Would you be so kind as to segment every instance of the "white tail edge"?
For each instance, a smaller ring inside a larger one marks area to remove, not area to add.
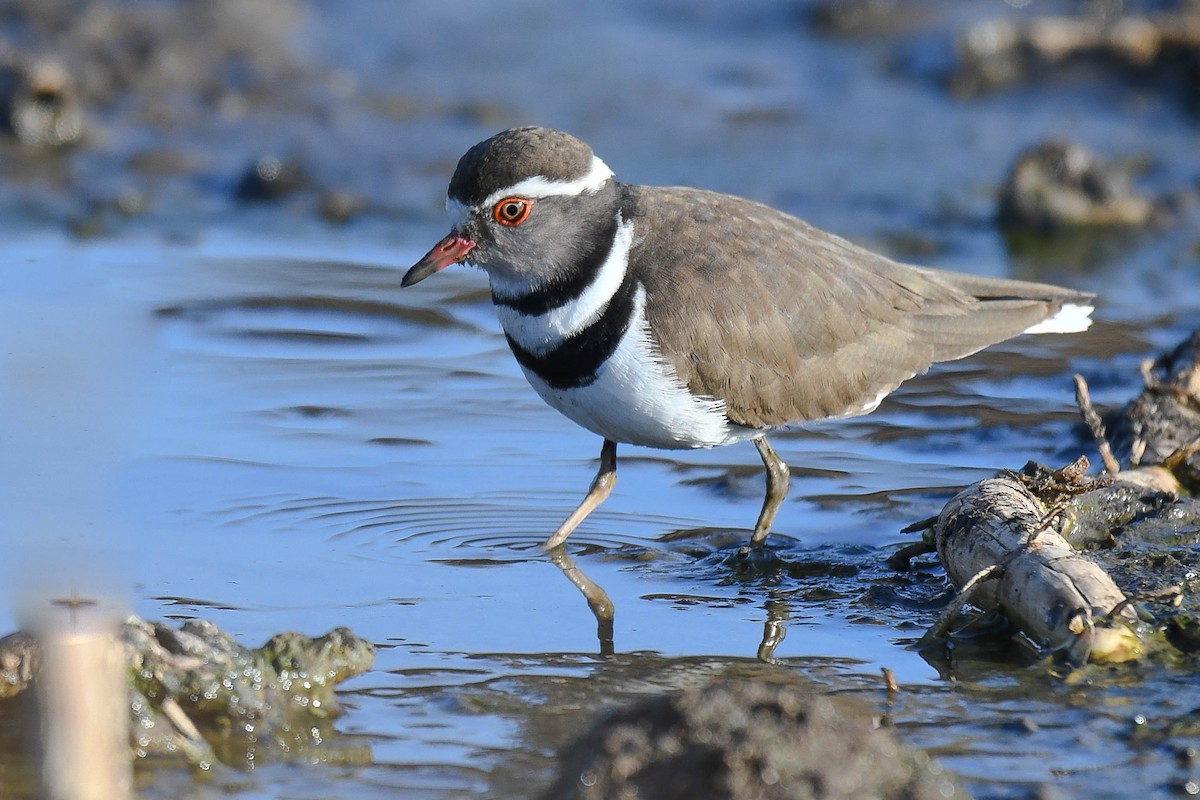
[[[1070,333],[1086,331],[1092,324],[1090,316],[1095,306],[1082,304],[1065,304],[1055,315],[1036,324],[1026,329],[1023,333],[1030,334],[1059,333]]]

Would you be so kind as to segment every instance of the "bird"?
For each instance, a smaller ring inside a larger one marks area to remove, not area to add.
[[[530,385],[547,404],[602,439],[598,470],[584,498],[542,545],[556,549],[610,495],[616,482],[617,444],[667,449],[709,448],[744,441],[754,442],[766,472],[766,494],[748,544],[762,548],[788,491],[790,469],[769,444],[767,434],[787,426],[870,413],[902,383],[939,362],[959,359],[1022,333],[1066,333],[1087,330],[1095,295],[1047,284],[974,275],[899,263],[759,202],[699,188],[650,186],[621,182],[584,141],[564,131],[527,125],[502,131],[471,147],[458,162],[446,192],[451,231],[405,273],[400,284],[406,288],[453,264],[466,263],[487,273],[494,307],[508,344]]]

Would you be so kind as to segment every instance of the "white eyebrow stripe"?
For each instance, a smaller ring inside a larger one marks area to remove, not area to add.
[[[552,180],[540,175],[525,179],[513,185],[494,192],[477,205],[469,206],[448,195],[446,201],[446,213],[452,227],[457,230],[463,226],[471,214],[482,209],[488,209],[504,198],[514,196],[535,199],[556,196],[576,196],[597,191],[613,178],[614,172],[598,157],[593,155],[591,167],[585,175],[572,181]]]
[[[502,199],[513,196],[535,199],[556,196],[576,196],[597,191],[613,178],[614,173],[599,157],[593,156],[592,164],[588,172],[580,178],[570,181],[552,180],[540,175],[527,178],[513,185],[494,192],[471,209],[484,209],[489,208]],[[461,208],[464,204],[452,199],[448,199],[448,211],[452,203]]]

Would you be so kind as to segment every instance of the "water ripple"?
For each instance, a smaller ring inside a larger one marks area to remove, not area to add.
[[[490,559],[506,552],[519,555],[520,560],[543,558],[539,547],[579,499],[553,493],[520,493],[502,491],[470,497],[448,497],[351,499],[328,496],[305,496],[288,493],[252,497],[230,502],[226,508],[211,513],[222,526],[319,532],[325,541],[345,545],[362,552],[375,552],[379,549],[416,544],[440,550],[465,549],[487,553]],[[679,518],[602,509],[595,512],[571,538],[572,545],[598,551],[634,550],[647,547],[659,530],[679,524]],[[447,562],[466,563],[477,556],[444,558]]]

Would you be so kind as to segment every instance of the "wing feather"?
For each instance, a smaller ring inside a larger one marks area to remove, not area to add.
[[[1087,303],[1089,295],[1043,284],[945,272],[896,263],[766,206],[731,196],[689,188],[627,187],[627,215],[635,220],[635,241],[630,259],[647,291],[647,313],[663,357],[692,392],[722,400],[731,421],[758,429],[836,416],[853,416],[873,409],[883,395],[936,362],[960,358],[1019,333],[1058,312],[1065,303]]]

